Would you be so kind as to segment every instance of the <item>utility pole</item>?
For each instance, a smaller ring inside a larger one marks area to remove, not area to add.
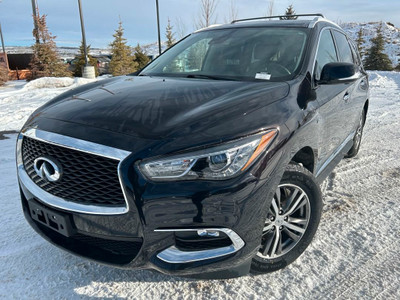
[[[37,20],[36,18],[38,17],[37,9],[37,5],[36,0],[31,0],[32,6],[32,13],[33,17],[34,25],[35,34],[36,44],[38,44],[40,43],[39,36]]]
[[[81,28],[82,34],[82,40],[84,53],[85,59],[85,65],[83,68],[82,77],[87,78],[95,78],[95,71],[94,66],[90,66],[88,61],[88,57],[86,41],[85,30],[83,15],[82,11],[81,0],[78,0],[78,4],[80,17]]]
[[[161,41],[160,30],[159,13],[159,9],[158,0],[156,0],[156,4],[157,18],[158,35],[158,43],[159,51],[159,55],[161,55]]]
[[[80,15],[80,21],[81,25],[82,39],[84,49],[85,61],[85,66],[88,66],[88,58],[87,49],[86,40],[85,31],[83,15],[82,11],[81,0],[78,0],[79,11]]]
[[[1,23],[0,24],[0,35],[2,47],[3,53],[6,53],[5,49],[3,36],[2,32]]]
[[[9,68],[7,54],[5,50],[5,48],[3,36],[2,32],[1,23],[0,24],[0,36],[1,40],[2,48],[4,54],[3,55],[7,69],[8,70]]]

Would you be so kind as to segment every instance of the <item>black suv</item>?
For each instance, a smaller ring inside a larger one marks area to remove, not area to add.
[[[152,62],[137,74],[98,81],[67,92],[50,101],[34,112],[21,131],[17,144],[17,163],[23,210],[30,225],[48,241],[71,252],[103,263],[126,268],[147,268],[170,274],[214,278],[224,278],[278,270],[293,262],[309,245],[317,229],[321,215],[322,199],[319,185],[343,157],[354,157],[359,149],[369,101],[368,80],[355,45],[340,27],[318,15],[301,20],[266,20],[262,18],[235,21],[228,25],[206,28],[189,35]]]

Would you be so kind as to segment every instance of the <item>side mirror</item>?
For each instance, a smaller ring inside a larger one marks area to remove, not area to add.
[[[356,65],[352,63],[336,62],[332,62],[334,63],[329,63],[324,66],[322,70],[320,79],[317,84],[327,84],[344,83],[348,83],[357,80],[358,76],[356,76]]]

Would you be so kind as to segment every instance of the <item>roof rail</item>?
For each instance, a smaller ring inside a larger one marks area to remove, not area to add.
[[[267,19],[283,18],[292,17],[300,17],[313,16],[325,18],[323,14],[319,13],[314,13],[316,14],[305,14],[287,15],[268,16],[264,17],[259,17],[243,19],[234,20],[230,23],[233,24],[239,22],[249,21]]]

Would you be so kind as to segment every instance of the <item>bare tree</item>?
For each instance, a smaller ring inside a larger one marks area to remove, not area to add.
[[[274,0],[269,0],[268,5],[268,16],[273,16],[274,4]]]
[[[238,19],[238,9],[236,4],[236,0],[230,0],[230,4],[229,13],[228,11],[229,15],[226,17],[225,15],[224,21],[225,23],[229,23],[233,21],[234,20]]]
[[[175,20],[175,25],[177,34],[179,39],[181,39],[187,35],[188,33],[187,27],[185,23],[183,21],[181,17],[177,17]]]
[[[196,28],[198,29],[210,26],[212,24],[216,23],[216,18],[215,14],[217,5],[218,4],[218,0],[201,0],[201,4],[200,13],[197,21],[195,25]]]

